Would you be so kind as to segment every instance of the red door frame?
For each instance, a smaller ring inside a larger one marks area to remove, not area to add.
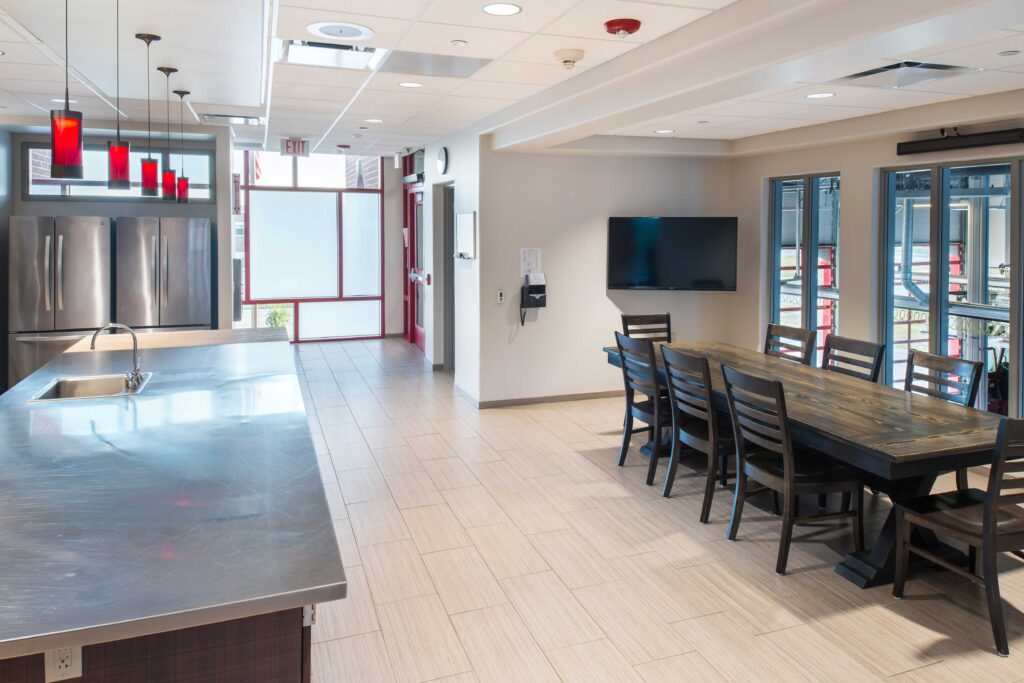
[[[430,283],[430,276],[423,264],[416,262],[416,249],[417,241],[422,240],[422,227],[416,220],[418,206],[422,215],[424,185],[419,180],[403,184],[403,214],[405,230],[405,241],[403,255],[403,277],[405,278],[403,290],[404,313],[403,320],[403,335],[406,340],[425,351],[426,335],[425,328],[416,324],[416,287],[424,287]],[[408,155],[403,158],[403,172],[406,177],[415,176],[414,155]],[[426,300],[421,291],[421,301]]]

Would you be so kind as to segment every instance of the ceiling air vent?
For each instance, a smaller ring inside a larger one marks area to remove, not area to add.
[[[952,77],[981,70],[975,68],[918,62],[906,61],[858,73],[835,80],[832,83],[898,89],[930,81]]]
[[[255,116],[247,116],[223,114],[202,114],[203,123],[217,125],[238,125],[255,126],[264,125],[265,121],[263,117]]]

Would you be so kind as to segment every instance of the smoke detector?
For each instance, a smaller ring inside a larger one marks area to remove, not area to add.
[[[604,25],[607,32],[621,39],[623,39],[637,32],[641,26],[641,21],[630,18],[619,18],[606,21]]]
[[[584,57],[585,54],[583,50],[575,49],[561,49],[554,52],[554,56],[562,65],[566,69],[573,69],[577,62],[581,61]]]

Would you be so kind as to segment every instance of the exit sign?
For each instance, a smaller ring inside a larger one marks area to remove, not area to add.
[[[309,156],[309,140],[298,138],[283,138],[281,141],[281,154],[284,156],[300,156],[304,157]]]

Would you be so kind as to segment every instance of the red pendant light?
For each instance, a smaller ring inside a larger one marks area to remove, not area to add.
[[[167,138],[167,165],[162,174],[162,199],[166,201],[176,201],[177,195],[177,190],[176,173],[171,166],[171,142],[169,105],[170,107],[170,92],[169,81],[172,74],[177,72],[177,69],[173,67],[158,67],[157,70],[164,74],[166,78],[166,92],[165,96],[166,108]]]
[[[177,181],[177,203],[188,203],[189,199],[189,179],[184,174],[184,148],[183,125],[184,118],[183,111],[184,98],[191,93],[185,90],[175,90],[174,93],[180,97],[180,109],[179,113],[180,129],[180,140],[181,148],[180,161],[182,170],[182,174]]]
[[[117,120],[117,131],[116,140],[108,142],[108,189],[130,189],[130,169],[129,165],[130,153],[130,142],[121,140],[120,131],[120,120],[121,116],[119,90],[119,0],[115,4],[115,13],[116,17],[115,24],[116,99],[117,103],[115,115]]]
[[[70,110],[69,91],[68,32],[68,0],[65,0],[65,103],[64,110],[51,110],[51,178],[83,178],[83,166],[82,162],[83,148],[82,113]]]
[[[158,180],[157,175],[158,167],[157,160],[152,158],[151,133],[150,72],[150,46],[152,42],[159,41],[161,37],[153,34],[139,33],[134,36],[146,43],[147,50],[146,73],[147,97],[147,157],[141,160],[141,174],[142,184],[141,195],[146,196],[158,196]]]

